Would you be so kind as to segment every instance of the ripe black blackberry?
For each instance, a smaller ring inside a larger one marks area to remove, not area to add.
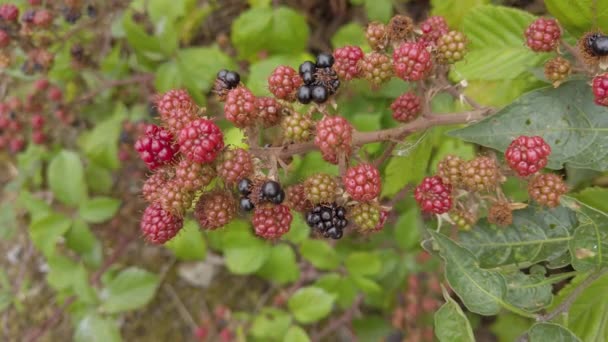
[[[280,184],[275,181],[270,180],[262,183],[261,194],[260,199],[263,201],[267,201],[276,204],[280,204],[284,201],[285,197],[285,193]]]
[[[250,179],[246,178],[242,178],[244,179],[240,180],[237,186],[238,191],[242,196],[239,201],[239,205],[241,209],[246,212],[253,210],[255,207],[252,200],[249,197],[252,191],[253,183]]]
[[[348,220],[346,218],[346,210],[345,208],[334,203],[330,204],[320,204],[315,206],[312,210],[307,213],[306,218],[307,224],[313,229],[319,231],[325,238],[340,239],[343,235],[343,229],[345,229],[348,224]]]
[[[236,88],[240,83],[240,75],[236,72],[223,69],[218,72],[214,85],[213,90],[220,100],[224,101],[226,97],[228,92],[232,89]]]
[[[316,57],[316,62],[306,61],[299,66],[299,73],[304,84],[298,89],[297,96],[298,101],[303,104],[307,104],[313,101],[319,104],[326,102],[329,97],[337,92],[340,85],[339,77],[335,70],[331,69],[334,63],[334,58],[332,54],[321,53]]]

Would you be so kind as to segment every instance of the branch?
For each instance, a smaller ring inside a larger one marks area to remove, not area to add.
[[[353,147],[357,147],[376,142],[391,141],[400,141],[410,134],[436,126],[468,123],[480,120],[491,113],[493,109],[487,108],[457,113],[431,114],[421,117],[414,121],[394,128],[370,132],[354,132],[352,140]],[[295,155],[303,154],[310,151],[317,149],[316,145],[312,142],[304,142],[306,143],[293,144],[280,147],[254,148],[250,149],[250,152],[259,157],[267,157],[274,155],[281,159],[285,159]]]

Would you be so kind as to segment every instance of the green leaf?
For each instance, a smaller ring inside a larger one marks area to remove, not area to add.
[[[361,47],[365,51],[369,51],[370,49],[365,36],[365,28],[359,24],[354,22],[351,22],[339,28],[332,38],[331,41],[333,47],[338,48],[349,45],[353,45]]]
[[[399,192],[403,187],[409,183],[418,183],[426,174],[426,167],[431,157],[433,146],[427,139],[430,139],[429,135],[434,135],[434,129],[421,134],[415,134],[406,139],[398,156],[391,158],[385,170],[383,189],[382,196],[392,196]]]
[[[164,59],[166,55],[162,47],[163,41],[158,37],[152,35],[148,35],[143,28],[133,21],[132,16],[132,12],[128,11],[123,14],[123,20],[122,22],[124,31],[129,44],[135,51],[140,56],[146,59],[158,61]]]
[[[410,207],[407,211],[400,215],[394,227],[395,241],[402,249],[407,250],[412,249],[419,245],[420,239],[420,227],[422,226],[422,222],[420,218],[420,212],[418,207]]]
[[[434,314],[434,321],[435,333],[440,342],[474,342],[475,338],[469,321],[457,302],[452,299],[443,288],[444,296],[446,303]]]
[[[201,92],[205,93],[209,91],[213,85],[217,73],[220,69],[227,68],[233,68],[234,64],[228,55],[221,51],[217,46],[212,47],[188,48],[181,49],[177,52],[176,61],[183,84],[187,87],[192,96],[200,95]]]
[[[582,0],[574,1],[552,0],[545,0],[544,3],[548,10],[555,18],[559,20],[560,25],[566,29],[572,34],[577,37],[588,31],[599,28],[605,33],[608,29],[608,3],[604,0]]]
[[[73,222],[71,227],[65,236],[66,240],[66,244],[69,248],[82,256],[84,262],[92,266],[97,267],[100,265],[102,258],[102,248],[101,243],[91,231],[87,223],[82,220],[78,219]]]
[[[108,220],[113,217],[119,208],[121,203],[120,200],[108,197],[95,197],[85,201],[80,204],[79,211],[80,216],[87,222],[96,223],[100,223]]]
[[[300,271],[296,259],[295,253],[291,247],[286,244],[280,244],[272,247],[268,258],[262,267],[258,270],[257,274],[265,278],[273,281],[279,284],[284,284],[296,281],[300,275]]]
[[[314,285],[316,287],[322,288],[329,293],[335,296],[337,304],[343,309],[350,307],[355,300],[358,292],[353,281],[352,282],[351,277],[345,277],[335,273],[328,273],[318,278]]]
[[[69,288],[73,285],[74,281],[74,274],[78,268],[79,265],[70,259],[61,255],[57,255],[52,257],[48,258],[49,271],[47,275],[47,281],[50,286],[57,291],[61,291]]]
[[[604,212],[608,212],[608,189],[599,187],[591,187],[587,188],[576,194],[572,194],[572,196],[581,202],[586,204],[599,210]]]
[[[310,234],[310,229],[306,223],[305,223],[304,219],[301,214],[297,213],[293,213],[294,217],[293,216],[292,224],[290,230],[282,237],[286,240],[296,244],[300,244],[308,238]]]
[[[528,312],[535,312],[544,308],[550,305],[553,298],[551,284],[543,274],[532,274],[528,275],[518,271],[513,273],[503,274],[507,283],[507,291],[505,300],[511,304]]]
[[[530,342],[544,342],[548,341],[555,342],[578,342],[582,341],[579,338],[566,328],[560,325],[552,323],[538,323],[533,325],[528,334]]]
[[[20,192],[18,200],[18,204],[26,209],[30,216],[32,221],[34,221],[40,218],[48,215],[52,212],[52,208],[43,200],[34,196],[31,192],[24,190]]]
[[[494,115],[477,123],[462,129],[450,132],[450,135],[485,146],[494,148],[503,152],[515,137],[522,135],[533,136],[538,135],[543,137],[553,149],[549,161],[549,168],[560,169],[565,162],[574,167],[594,169],[600,171],[608,170],[608,141],[603,132],[608,125],[608,110],[601,106],[597,106],[593,101],[593,94],[586,81],[573,81],[561,85],[559,88],[546,88],[531,92],[523,96]]]
[[[184,83],[182,76],[177,63],[173,59],[162,64],[156,69],[155,76],[155,86],[159,92],[164,92],[176,88],[183,87]]]
[[[305,330],[298,326],[293,325],[289,328],[285,336],[284,341],[287,342],[309,342],[311,341],[308,335]]]
[[[185,15],[187,10],[187,1],[181,1],[169,2],[165,0],[149,0],[147,3],[147,8],[151,18],[155,22],[161,21],[161,18],[175,19]]]
[[[382,293],[383,289],[378,283],[370,279],[363,276],[358,276],[354,275],[350,277],[350,279],[354,285],[364,293],[371,296],[376,296]]]
[[[202,234],[196,222],[192,220],[187,220],[184,224],[184,226],[177,236],[172,239],[165,244],[174,254],[177,259],[186,261],[199,260],[204,260],[206,256],[207,246]]]
[[[96,124],[94,129],[81,136],[79,144],[88,158],[95,162],[96,165],[112,170],[116,170],[120,166],[120,162],[118,158],[118,147],[119,139],[122,129],[122,123],[126,116],[127,108],[121,103],[117,103],[114,109],[114,112],[111,117],[101,122]]]
[[[490,0],[431,0],[432,10],[432,15],[437,16],[435,15],[443,16],[451,28],[458,28],[460,25],[464,16],[472,9],[480,5],[488,4]]]
[[[273,341],[280,340],[285,336],[290,325],[291,325],[292,319],[289,314],[281,310],[270,308],[266,308],[256,315],[251,328],[251,334],[256,338],[268,341]]]
[[[379,257],[376,253],[368,252],[354,252],[349,254],[345,261],[345,265],[350,274],[357,276],[372,276],[378,274],[381,270],[382,266],[381,261]]]
[[[47,180],[50,188],[57,199],[67,205],[76,206],[86,197],[86,185],[84,179],[84,170],[79,155],[74,152],[66,150],[61,150],[52,160],[49,165],[47,173]]]
[[[528,331],[531,326],[532,322],[530,319],[522,317],[513,313],[509,313],[505,312],[497,316],[497,320],[493,323],[491,327],[491,331],[497,336],[499,342],[511,342],[515,341],[522,335]]]
[[[315,322],[320,320],[327,316],[331,312],[335,297],[319,287],[304,287],[296,291],[292,297],[288,301],[288,306],[290,311],[299,322],[306,324]]]
[[[75,342],[117,342],[122,341],[117,323],[114,321],[107,318],[103,318],[99,315],[95,313],[90,313],[82,319],[79,322],[75,330],[74,338]]]
[[[96,193],[104,194],[108,194],[111,190],[113,183],[113,176],[111,171],[94,163],[90,163],[85,170],[85,174],[86,182],[91,192]]]
[[[44,255],[48,257],[54,254],[55,250],[55,246],[60,237],[67,232],[72,224],[72,221],[67,217],[61,214],[52,213],[48,215],[37,219],[32,222],[29,229],[31,239],[33,243]]]
[[[117,313],[136,309],[144,306],[153,298],[160,281],[158,276],[145,270],[134,267],[130,267],[122,271],[103,288],[100,295],[102,302],[100,308],[103,312],[110,313]]]
[[[250,73],[246,83],[248,87],[255,95],[262,96],[262,95],[267,96],[271,95],[268,86],[268,77],[278,65],[284,65],[293,67],[297,69],[297,67],[303,60],[310,59],[310,55],[304,53],[297,55],[277,55],[251,64],[250,69]]]
[[[513,211],[513,224],[507,227],[501,227],[488,223],[486,219],[480,220],[470,232],[460,232],[459,235],[462,246],[473,252],[480,262],[480,266],[484,268],[490,268],[507,265],[514,265],[527,263],[534,264],[543,261],[551,261],[560,259],[563,255],[568,253],[568,243],[572,238],[577,222],[575,213],[571,210],[562,206],[552,209],[548,209],[536,206],[529,206],[527,209]]]
[[[226,265],[230,272],[237,274],[250,274],[259,270],[268,259],[270,255],[271,246],[261,240],[254,237],[249,231],[244,234],[235,235],[235,239],[229,242],[229,245],[225,247],[224,252]]]
[[[608,265],[608,214],[607,214],[569,197],[562,196],[562,203],[575,211],[580,224],[575,231],[571,241],[569,243],[569,247],[572,258],[572,266],[579,271],[586,271]]]
[[[499,273],[481,269],[474,255],[470,252],[443,235],[433,231],[429,231],[439,248],[442,256],[446,263],[446,277],[451,287],[462,300],[465,305],[470,311],[483,315],[494,315],[499,312],[507,291],[506,283],[503,277]]]
[[[364,5],[368,18],[371,21],[388,22],[392,16],[393,10],[393,0],[365,0]]]
[[[311,262],[316,268],[323,270],[331,270],[336,268],[339,266],[340,262],[338,255],[332,247],[327,242],[320,240],[305,240],[300,247],[300,252],[304,258]]]

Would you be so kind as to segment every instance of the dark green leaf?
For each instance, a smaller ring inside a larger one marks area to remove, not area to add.
[[[539,262],[556,260],[568,252],[568,242],[572,239],[572,235],[577,224],[575,213],[566,207],[558,207],[554,209],[550,209],[534,206],[521,210],[513,211],[513,224],[507,227],[500,227],[490,224],[483,218],[471,231],[459,233],[462,246],[468,249],[476,255],[480,262],[480,266],[486,268],[526,263],[534,264]]]
[[[434,314],[434,321],[435,333],[440,342],[474,342],[475,340],[471,326],[468,319],[457,302],[452,299],[444,290],[444,298],[446,299],[446,303]]]
[[[296,291],[292,297],[288,301],[288,306],[290,311],[299,322],[306,324],[318,321],[325,317],[331,312],[335,298],[335,297],[319,287],[304,287]]]
[[[497,336],[499,342],[511,342],[515,341],[528,330],[531,326],[532,322],[530,319],[522,317],[516,314],[512,313],[508,313],[504,312],[497,316],[497,320],[493,323],[491,327],[491,331]]]
[[[575,36],[579,36],[588,31],[599,28],[605,33],[608,29],[608,2],[601,0],[580,0],[574,1],[552,0],[545,0],[544,2],[547,9],[553,16],[559,20],[560,25],[566,29]]]
[[[564,327],[560,325],[552,323],[536,323],[530,330],[528,334],[530,342],[544,342],[548,341],[555,342],[580,342],[581,340],[575,335],[570,331]]]
[[[300,252],[304,258],[311,262],[315,267],[324,270],[329,270],[334,269],[339,266],[340,261],[338,256],[334,249],[326,242],[321,240],[306,240],[301,244]]]
[[[47,177],[49,186],[56,198],[67,205],[76,206],[86,197],[87,191],[84,176],[84,170],[79,155],[74,152],[66,150],[61,150],[52,160],[49,165]]]
[[[171,250],[178,259],[187,261],[198,260],[204,260],[206,256],[207,246],[197,223],[193,220],[189,220],[184,223],[184,226],[177,236],[166,243],[167,248]]]
[[[91,313],[79,321],[75,331],[74,338],[75,342],[118,342],[122,341],[117,323],[109,318],[104,318],[95,313]]]
[[[562,196],[562,203],[575,211],[580,224],[575,231],[572,239],[569,243],[570,252],[572,256],[572,265],[576,270],[585,271],[608,265],[608,225],[608,214],[586,205],[572,198]]]
[[[534,312],[544,308],[550,305],[553,298],[551,282],[547,281],[547,278],[541,274],[532,274],[528,275],[518,271],[513,273],[503,274],[507,283],[507,291],[505,301],[523,310],[530,312]]]
[[[571,195],[580,201],[603,212],[608,212],[608,189],[599,187],[590,187],[592,188],[587,188],[576,194]]]
[[[101,292],[100,296],[102,300],[100,308],[103,312],[112,313],[127,311],[143,307],[153,298],[160,281],[158,276],[145,270],[134,267],[130,267],[122,271],[106,285]]]

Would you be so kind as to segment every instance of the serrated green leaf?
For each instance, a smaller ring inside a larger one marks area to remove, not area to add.
[[[103,318],[99,315],[95,313],[91,313],[79,321],[74,334],[74,340],[77,342],[118,342],[122,341],[118,325],[116,322],[108,318]]]
[[[420,243],[420,227],[422,226],[422,222],[420,218],[420,210],[416,207],[411,207],[404,213],[400,215],[394,227],[395,241],[398,245],[400,247],[405,250],[414,248]]]
[[[608,189],[599,187],[591,187],[583,190],[578,193],[570,195],[575,198],[581,202],[586,204],[599,210],[604,212],[608,212]]]
[[[391,158],[385,170],[382,196],[391,196],[396,194],[406,185],[410,183],[417,183],[426,175],[427,167],[431,157],[433,146],[427,139],[433,138],[428,135],[434,135],[434,133],[428,133],[416,134],[406,139],[399,152],[402,156],[395,156]]]
[[[570,252],[572,256],[572,266],[579,271],[586,271],[591,270],[608,265],[608,214],[605,213],[569,197],[562,196],[562,204],[577,212],[576,213],[579,223],[569,244]]]
[[[291,326],[288,330],[285,336],[284,341],[285,342],[310,342],[310,339],[308,335],[305,330],[298,326]]]
[[[62,150],[50,162],[47,173],[47,179],[49,186],[56,198],[65,204],[73,206],[77,205],[87,196],[87,191],[84,176],[84,171],[82,163],[78,154],[72,151]]]
[[[297,213],[294,213],[291,227],[289,231],[282,237],[285,239],[293,243],[300,244],[308,238],[310,234],[310,229],[304,220],[301,214]]]
[[[251,334],[255,337],[267,341],[277,341],[282,340],[292,322],[292,319],[289,314],[281,310],[270,308],[264,308],[260,313],[256,315],[251,328]]]
[[[361,290],[364,293],[371,296],[376,296],[382,294],[382,287],[376,282],[370,279],[363,276],[358,276],[354,275],[349,278],[357,288]]]
[[[532,274],[528,275],[521,272],[512,272],[514,273],[503,274],[507,283],[507,291],[505,301],[523,310],[530,312],[535,312],[544,308],[550,305],[553,298],[551,282],[548,282],[546,277],[541,274]]]
[[[61,236],[67,232],[72,224],[72,221],[67,217],[61,214],[53,213],[37,219],[32,222],[29,227],[30,237],[33,243],[45,256],[49,257],[55,253],[55,245]]]
[[[582,341],[579,338],[566,328],[560,325],[552,323],[538,323],[533,325],[528,334],[530,342],[544,342],[548,341],[563,342],[578,342]]]
[[[153,298],[160,281],[158,276],[145,270],[134,267],[130,267],[122,271],[103,288],[100,294],[102,302],[99,309],[107,313],[115,313],[127,311],[139,308],[144,306]]]
[[[311,262],[315,267],[324,270],[329,270],[337,268],[340,262],[338,255],[332,247],[327,242],[319,240],[305,240],[300,247],[300,252],[304,258]]]
[[[457,29],[460,25],[464,16],[472,9],[480,5],[488,4],[491,1],[487,0],[431,0],[432,10],[432,15],[439,15],[444,17],[448,23],[450,27]]]
[[[271,246],[261,240],[256,238],[249,232],[245,234],[239,234],[237,239],[229,241],[224,250],[224,254],[227,268],[233,273],[238,274],[250,274],[255,272],[260,269],[267,260],[270,254]]]
[[[536,206],[531,206],[525,209],[513,211],[513,224],[507,227],[501,227],[488,223],[486,219],[480,220],[470,232],[460,232],[459,235],[462,246],[468,249],[479,259],[481,267],[490,268],[507,265],[532,264],[540,262],[557,260],[563,255],[568,253],[568,243],[571,239],[577,224],[576,214],[571,210],[562,206],[552,209],[548,209]]]
[[[572,34],[577,37],[588,31],[599,28],[604,32],[608,31],[608,2],[604,0],[580,0],[574,1],[552,0],[545,0],[544,3],[551,15],[558,19],[560,25],[566,29]]]
[[[506,295],[507,289],[506,283],[503,277],[499,273],[481,269],[474,255],[470,252],[445,236],[439,233],[433,231],[429,231],[440,250],[442,256],[446,263],[446,277],[451,287],[462,300],[465,305],[470,311],[483,315],[496,315],[504,304],[503,299]]]
[[[108,220],[113,217],[119,208],[121,203],[120,200],[108,197],[95,197],[85,201],[80,204],[79,211],[80,216],[87,222],[96,223],[100,223]]]
[[[273,247],[272,248],[266,261],[258,271],[257,274],[263,277],[279,284],[284,284],[296,281],[300,275],[300,271],[296,259],[295,253],[291,247],[286,244],[280,244]]]
[[[296,291],[292,297],[288,301],[288,306],[290,311],[299,322],[306,324],[318,321],[325,317],[331,312],[335,297],[319,287],[304,287]]]
[[[177,259],[186,261],[199,260],[204,260],[206,256],[207,246],[197,223],[193,220],[189,220],[184,223],[184,227],[180,231],[178,235],[166,243],[167,248],[173,252]]]
[[[368,252],[351,252],[347,257],[345,261],[345,265],[350,274],[357,276],[372,276],[378,274],[381,270],[382,266],[381,261],[379,257],[376,253]]]
[[[96,163],[96,165],[112,170],[116,169],[120,166],[120,162],[118,158],[118,149],[119,139],[122,129],[122,122],[126,117],[127,109],[121,102],[115,106],[113,116],[95,125],[95,128],[80,137],[79,144],[87,157]]]
[[[515,137],[522,135],[533,136],[542,136],[552,148],[552,153],[549,159],[549,168],[560,169],[564,163],[568,163],[575,167],[604,171],[608,169],[608,141],[605,130],[608,125],[608,109],[594,104],[592,92],[586,81],[573,81],[561,85],[559,88],[545,88],[525,94],[513,103],[492,116],[477,123],[462,129],[450,132],[450,135],[485,146],[494,148],[503,152]]]
[[[356,287],[349,277],[345,277],[335,273],[328,273],[318,278],[314,285],[314,286],[319,287],[325,290],[329,293],[335,296],[337,304],[343,309],[350,307],[355,300],[358,292]]]
[[[450,296],[444,293],[446,303],[441,306],[434,316],[434,330],[436,335],[440,342],[474,342],[475,338],[469,321],[457,302],[453,300]]]

